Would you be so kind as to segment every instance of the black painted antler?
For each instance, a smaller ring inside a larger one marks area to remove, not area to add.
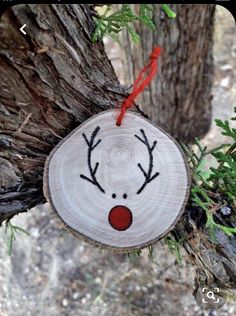
[[[153,151],[157,143],[157,141],[154,141],[152,145],[152,147],[149,143],[145,133],[143,129],[140,129],[140,131],[143,137],[143,139],[139,136],[138,135],[134,135],[136,138],[144,144],[145,144],[148,150],[149,158],[149,167],[147,172],[144,170],[140,163],[137,164],[140,169],[142,172],[145,178],[145,180],[143,184],[137,192],[137,194],[140,194],[146,186],[149,183],[156,178],[159,174],[159,172],[157,172],[153,175],[152,176],[153,166]]]
[[[80,176],[81,178],[86,180],[97,186],[100,191],[104,193],[105,193],[104,189],[101,187],[96,178],[96,174],[99,164],[97,161],[94,168],[91,166],[91,156],[92,152],[95,148],[101,141],[101,139],[99,139],[94,145],[94,142],[98,132],[99,132],[100,128],[98,125],[95,130],[93,132],[89,141],[84,133],[82,134],[88,146],[88,167],[91,177],[92,178],[89,178],[86,176],[82,174]]]

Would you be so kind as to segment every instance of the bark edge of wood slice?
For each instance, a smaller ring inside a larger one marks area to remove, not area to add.
[[[93,245],[119,252],[126,252],[146,247],[156,242],[173,229],[183,213],[188,199],[191,184],[189,167],[183,151],[177,142],[163,130],[155,126],[151,122],[134,112],[128,110],[120,127],[116,125],[116,118],[119,110],[107,110],[91,117],[68,134],[52,151],[46,160],[44,172],[44,194],[52,209],[53,213],[62,225],[77,237]]]

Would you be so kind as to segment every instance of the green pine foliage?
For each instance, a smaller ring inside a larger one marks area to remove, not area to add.
[[[174,255],[175,255],[177,262],[180,266],[182,263],[182,258],[180,252],[180,245],[182,241],[177,241],[170,236],[166,236],[164,239],[167,246],[170,252]]]
[[[231,236],[236,232],[236,227],[231,227],[224,225],[218,213],[226,207],[235,217],[236,211],[236,129],[232,127],[229,121],[224,121],[217,119],[219,120],[215,120],[217,126],[221,128],[223,135],[228,136],[231,140],[231,142],[222,145],[209,151],[208,152],[207,147],[202,146],[198,139],[195,140],[195,145],[198,153],[192,149],[182,144],[182,146],[188,158],[192,174],[192,185],[189,203],[189,208],[199,208],[205,212],[207,220],[206,221],[205,228],[209,230],[212,241],[217,242],[215,234],[215,230],[218,229],[222,230],[226,235]],[[208,172],[202,172],[202,166],[208,155],[214,156],[216,167],[210,167]],[[234,116],[231,121],[236,119]]]
[[[140,257],[142,253],[142,249],[135,249],[137,250],[133,250],[127,253],[127,257],[131,259],[132,258],[136,258]],[[149,245],[148,248],[148,256],[151,262],[152,260],[153,262],[153,252],[154,250],[153,245]]]
[[[92,41],[95,42],[102,39],[106,36],[110,36],[114,40],[119,42],[118,34],[124,29],[126,29],[130,35],[134,43],[138,43],[140,40],[138,33],[134,30],[133,24],[138,20],[152,30],[156,29],[154,22],[152,21],[153,9],[153,5],[149,4],[140,4],[140,9],[138,15],[132,11],[131,7],[127,4],[123,4],[120,10],[113,13],[111,13],[112,8],[111,5],[107,5],[104,13],[93,18],[96,24],[96,29],[92,37]],[[168,17],[173,18],[175,17],[175,13],[170,9],[168,5],[164,4],[161,7]]]
[[[172,11],[168,5],[164,4],[162,4],[161,7],[165,12],[169,18],[175,18],[176,16],[175,12]]]
[[[136,249],[134,250],[133,250],[127,253],[127,257],[130,258],[140,257],[142,253],[142,250],[140,249]]]
[[[218,191],[222,194],[227,196],[231,202],[235,204],[236,200],[236,129],[231,127],[228,121],[216,120],[216,125],[222,129],[222,134],[231,138],[233,143],[228,146],[226,153],[219,149],[213,152],[212,154],[219,163],[218,168],[211,168],[211,174],[209,180],[213,182]],[[236,116],[230,119],[232,120],[236,120]],[[236,107],[235,110],[236,113]]]

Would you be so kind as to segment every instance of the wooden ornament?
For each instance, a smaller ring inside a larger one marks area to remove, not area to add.
[[[44,189],[45,195],[52,208],[66,227],[76,235],[93,244],[119,251],[127,251],[145,247],[155,242],[166,234],[173,228],[183,212],[189,194],[190,180],[188,166],[181,149],[175,140],[165,132],[134,112],[128,111],[123,120],[121,126],[116,126],[117,110],[108,110],[92,117],[77,128],[58,144],[47,159],[44,176]]]

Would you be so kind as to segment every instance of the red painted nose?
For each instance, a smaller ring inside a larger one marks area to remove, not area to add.
[[[111,226],[115,229],[121,231],[125,230],[130,227],[130,226],[132,223],[132,213],[127,207],[123,206],[114,206],[109,213],[108,219]]]

